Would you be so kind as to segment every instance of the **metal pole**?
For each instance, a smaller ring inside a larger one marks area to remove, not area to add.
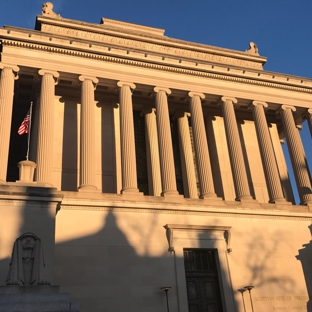
[[[168,295],[168,291],[172,288],[170,287],[162,287],[161,290],[165,291],[166,297],[167,308],[167,312],[169,312],[169,308]]]
[[[252,299],[251,294],[251,289],[249,289],[250,300],[251,302],[252,312],[254,312]]]
[[[168,297],[168,290],[165,291],[166,295],[167,308],[167,312],[169,312],[169,308]]]
[[[241,293],[242,297],[243,304],[244,310],[244,312],[246,312],[245,303],[244,299],[244,295],[243,295],[246,290],[247,289],[239,289],[238,291]]]
[[[253,290],[254,286],[245,286],[246,287],[243,287],[249,291],[250,299],[251,304],[252,312],[254,312],[253,304],[251,294],[251,290],[252,288]]]

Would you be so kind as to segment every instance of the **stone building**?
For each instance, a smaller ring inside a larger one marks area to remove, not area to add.
[[[82,312],[148,311],[153,312],[166,311],[166,293],[170,310],[175,312],[226,311],[251,311],[251,303],[255,311],[299,310],[312,311],[308,296],[312,291],[312,247],[310,241],[312,198],[310,175],[298,129],[305,118],[312,127],[312,80],[263,70],[266,58],[259,55],[257,46],[252,42],[248,51],[237,51],[169,38],[164,34],[164,30],[103,18],[99,25],[64,18],[54,12],[50,2],[36,19],[35,30],[6,26],[0,29],[1,54],[0,107],[0,285],[5,286],[13,243],[22,233],[31,232],[41,238],[49,279],[79,304]],[[287,141],[301,204],[295,205],[281,143]],[[30,106],[33,101],[29,161],[23,161],[27,148],[27,135],[18,135],[17,131]],[[255,286],[250,293],[242,291],[249,285]],[[171,287],[167,294],[161,287]],[[36,166],[34,180],[31,172]]]

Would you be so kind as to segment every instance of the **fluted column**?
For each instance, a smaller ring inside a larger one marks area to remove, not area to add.
[[[79,76],[79,80],[82,81],[81,92],[81,106],[80,129],[80,183],[78,189],[80,191],[90,191],[97,190],[95,179],[95,131],[94,127],[95,117],[94,107],[95,105],[94,96],[95,86],[98,82],[97,77]]]
[[[159,87],[155,87],[154,90],[156,94],[156,116],[158,133],[159,149],[161,170],[162,184],[162,196],[177,196],[178,194],[176,183],[173,151],[171,134],[169,114],[167,98],[167,94],[171,93],[170,89]]]
[[[286,201],[283,194],[281,182],[277,166],[274,152],[270,135],[264,111],[264,107],[268,107],[268,104],[264,102],[253,101],[251,107],[250,105],[252,111],[256,130],[260,151],[264,171],[268,189],[269,198],[269,202],[274,203],[284,202]]]
[[[156,118],[155,110],[156,109],[153,108],[144,110],[141,114],[145,116],[145,130],[146,144],[146,148],[148,163],[148,172],[149,190],[149,194],[155,196],[160,196],[162,191],[161,184],[160,164],[159,155],[158,140]]]
[[[182,168],[183,172],[184,179],[183,183],[184,187],[184,193],[185,197],[194,198],[198,198],[198,194],[197,187],[195,170],[193,154],[188,120],[189,114],[184,112],[180,112],[175,115],[177,122],[179,137],[180,148],[181,162],[184,168]]]
[[[135,193],[139,194],[139,191],[137,187],[136,154],[135,156],[135,142],[134,129],[133,116],[132,97],[131,88],[134,89],[135,87],[134,83],[119,81],[117,84],[120,89],[119,97],[120,99],[119,106],[120,104],[120,130],[121,152],[122,178],[122,187],[121,194],[130,193]]]
[[[189,105],[191,114],[191,118],[193,134],[194,144],[197,166],[198,177],[199,181],[201,194],[200,195],[201,198],[205,198],[216,197],[214,189],[213,179],[211,170],[210,159],[207,140],[201,101],[205,97],[204,94],[200,93],[189,92]]]
[[[233,104],[237,102],[236,98],[222,97],[221,102],[225,128],[228,147],[234,182],[236,193],[236,200],[248,199],[252,199],[250,192],[244,161],[242,149],[234,109]]]
[[[55,78],[59,78],[59,73],[53,71],[41,69],[37,72],[42,76],[40,98],[39,113],[38,130],[37,153],[36,159],[37,165],[36,176],[36,180],[38,183],[42,183],[48,186],[52,186],[52,177],[53,155],[54,131],[54,105],[55,87],[56,83]]]
[[[13,106],[14,86],[14,81],[19,77],[14,74],[20,70],[17,66],[7,65],[0,63],[0,68],[2,68],[0,84],[0,140],[1,144],[0,153],[0,184],[5,184],[6,182],[7,171],[9,150],[10,134],[11,129],[12,111]]]
[[[299,196],[302,204],[312,204],[312,196],[311,181],[307,165],[306,158],[300,135],[296,127],[293,116],[292,111],[296,111],[296,108],[292,106],[282,105],[280,111],[282,121],[285,135],[286,136],[287,144],[293,168],[298,190]]]
[[[312,138],[312,109],[308,109],[307,112],[307,119],[310,131],[310,132]]]

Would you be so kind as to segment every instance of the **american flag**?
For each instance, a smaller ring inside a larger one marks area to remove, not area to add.
[[[26,134],[24,133],[28,133],[29,129],[30,117],[30,111],[28,111],[18,130],[18,134],[21,135]]]

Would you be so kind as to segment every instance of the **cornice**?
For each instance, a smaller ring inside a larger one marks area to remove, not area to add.
[[[247,68],[262,69],[262,63],[256,62],[251,60],[247,60],[245,55],[241,56],[233,55],[223,55],[219,52],[215,51],[201,51],[194,49],[193,45],[187,44],[184,48],[162,44],[144,41],[143,39],[139,40],[131,39],[120,36],[113,36],[108,34],[98,33],[83,30],[57,26],[53,25],[43,24],[41,30],[43,32],[69,37],[73,40],[78,39],[92,41],[96,43],[107,43],[121,47],[132,48],[137,50],[141,50],[147,53],[151,52],[155,52],[176,57],[187,57],[187,58],[199,61],[208,61],[223,64],[229,64]]]
[[[207,45],[207,44],[196,43],[179,39],[171,38],[164,35],[164,30],[162,29],[119,21],[102,18],[102,23],[101,25],[73,20],[64,18],[60,19],[56,18],[48,18],[44,16],[37,16],[37,30],[46,31],[51,34],[55,34],[66,35],[67,30],[71,31],[70,38],[74,40],[80,37],[89,40],[90,36],[94,36],[101,40],[101,35],[108,35],[128,40],[131,39],[135,42],[159,44],[166,47],[170,47],[174,49],[173,51],[178,48],[187,49],[193,51],[199,51],[216,55],[220,55],[232,57],[243,60],[247,60],[258,64],[262,69],[262,65],[266,62],[266,57],[257,55],[253,55],[240,51]],[[79,35],[75,37],[78,31]]]
[[[260,213],[256,211],[254,213],[249,210],[245,212],[240,211],[234,212],[235,211],[227,212],[225,211],[221,212],[213,211],[209,211],[209,208],[205,207],[205,211],[197,210],[188,206],[188,210],[175,209],[147,208],[118,207],[106,206],[97,206],[85,205],[87,206],[61,204],[60,210],[72,210],[95,211],[107,211],[117,213],[121,212],[140,213],[166,214],[181,215],[203,216],[218,217],[243,218],[252,219],[254,218],[261,219],[286,220],[307,221],[312,221],[312,215],[300,215],[293,213],[276,214],[272,211],[269,213]]]
[[[237,68],[232,68],[235,72],[231,77],[231,68],[228,68],[227,75],[223,74],[211,72],[206,69],[199,68],[196,70],[183,67],[182,62],[181,65],[176,64],[172,65],[163,64],[157,64],[151,60],[144,61],[129,59],[131,58],[112,56],[75,50],[67,48],[63,48],[42,44],[32,43],[7,39],[2,39],[2,45],[12,46],[22,48],[47,52],[90,59],[125,65],[143,68],[180,74],[214,79],[246,84],[254,85],[272,88],[312,94],[312,86],[310,88],[275,82],[271,82],[267,81],[268,77],[261,80],[261,75],[259,72],[257,79],[249,78],[237,77]],[[247,70],[241,69],[241,75],[248,74]],[[205,64],[200,64],[196,63],[195,66],[199,67]],[[213,71],[215,65],[211,64],[211,71]],[[260,72],[264,75],[269,74],[265,72]],[[274,75],[272,79],[276,78]]]

